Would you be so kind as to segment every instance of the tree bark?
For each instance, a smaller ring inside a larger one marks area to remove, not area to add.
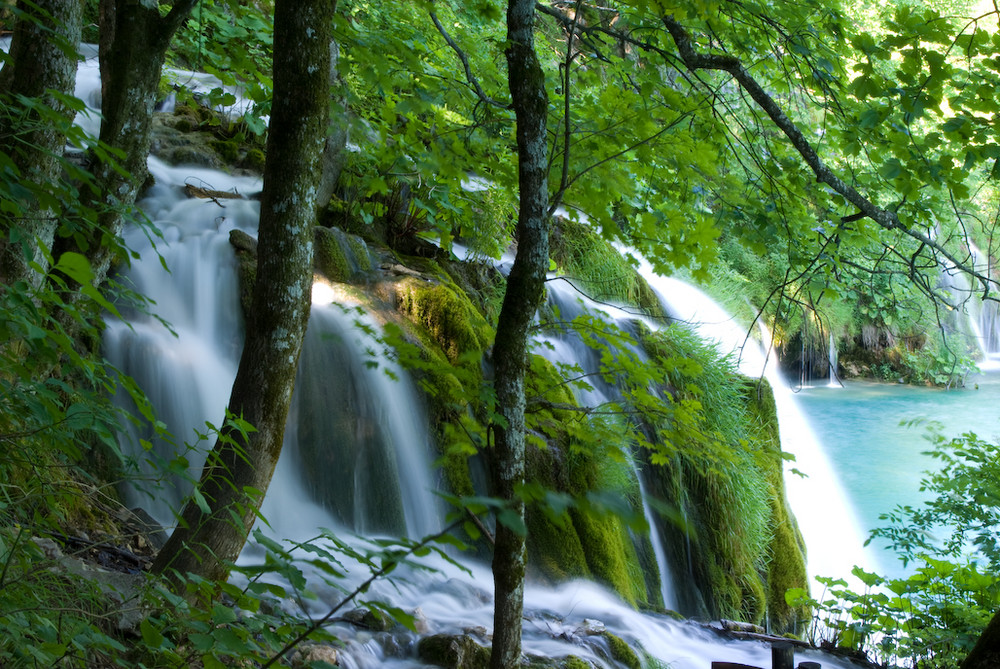
[[[962,663],[959,669],[996,669],[1000,664],[1000,612],[992,618],[972,649]]]
[[[225,429],[208,459],[197,489],[205,503],[187,502],[178,525],[152,566],[155,572],[192,573],[208,579],[223,579],[245,542],[271,478],[280,453],[302,340],[309,315],[312,279],[312,241],[321,158],[328,126],[331,43],[334,3],[327,0],[280,0],[275,7],[274,36],[274,92],[265,168],[258,242],[258,269],[245,345],[229,403],[229,413],[250,423],[256,430],[245,435],[234,429]]]
[[[100,0],[101,40],[99,54],[102,79],[102,122],[99,140],[108,146],[121,151],[120,159],[95,159],[94,171],[97,193],[92,204],[98,212],[96,229],[78,231],[62,250],[82,251],[90,261],[97,285],[105,279],[118,249],[118,240],[147,176],[147,162],[151,141],[152,118],[167,48],[177,30],[184,24],[198,0],[176,0],[166,15],[161,15],[158,4],[139,0]]]
[[[546,133],[548,102],[543,73],[534,48],[534,0],[509,0],[507,13],[508,47],[506,52],[509,85],[516,117],[516,136],[519,166],[519,210],[516,234],[518,246],[514,263],[509,276],[499,319],[493,354],[495,377],[494,381],[499,417],[493,427],[495,441],[492,468],[493,494],[503,500],[519,521],[497,523],[493,565],[495,588],[494,634],[491,661],[491,669],[504,669],[520,665],[524,580],[526,556],[523,530],[524,506],[516,488],[523,482],[525,469],[524,384],[527,362],[529,328],[542,298],[548,262],[548,201]]]
[[[57,0],[38,0],[34,3],[19,2],[19,10],[25,14],[15,24],[10,49],[11,60],[0,72],[0,92],[6,112],[0,116],[0,152],[7,155],[18,171],[21,179],[42,189],[61,180],[60,159],[66,143],[66,130],[72,122],[74,113],[48,91],[53,91],[69,96],[73,95],[77,69],[76,53],[81,39],[82,3]],[[19,201],[16,213],[5,213],[0,220],[0,283],[9,284],[24,280],[37,289],[48,267],[46,257],[51,248],[58,223],[55,211],[33,198]],[[42,119],[35,113],[19,114],[15,95],[40,100],[58,115],[58,122],[51,118]],[[30,262],[36,262],[42,271],[31,270]]]

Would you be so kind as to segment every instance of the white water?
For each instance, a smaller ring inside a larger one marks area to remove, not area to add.
[[[227,236],[235,227],[253,235],[258,214],[256,202],[242,200],[211,201],[186,199],[181,188],[185,183],[243,193],[258,191],[261,182],[194,167],[170,167],[151,157],[150,170],[157,182],[140,203],[164,237],[154,243],[137,227],[126,232],[126,244],[141,255],[119,278],[152,300],[151,315],[128,312],[125,321],[110,320],[102,347],[108,358],[136,380],[178,444],[169,443],[138,427],[125,437],[150,480],[129,492],[133,499],[167,524],[186,491],[184,485],[165,479],[162,489],[154,483],[165,462],[183,454],[191,476],[197,477],[205,449],[213,444],[205,423],[221,423],[242,346],[242,317],[239,305],[235,258]],[[677,669],[700,669],[715,659],[767,666],[771,654],[767,643],[727,641],[701,626],[636,612],[593,583],[571,582],[556,588],[527,587],[526,593],[525,651],[557,657],[573,654],[610,669],[606,641],[587,632],[604,626]],[[366,398],[369,421],[385,431],[379,439],[395,465],[407,532],[421,533],[440,527],[440,514],[431,490],[431,469],[426,457],[426,426],[411,388],[405,383],[387,383],[381,359],[379,369],[369,371],[382,380],[359,378],[360,372],[342,367],[318,369],[328,386],[371,387]],[[421,609],[430,633],[492,627],[492,578],[484,566],[469,562],[468,573],[438,560],[436,573],[399,567],[392,582],[378,582],[370,593],[406,610]],[[367,516],[352,512],[343,520],[305,493],[302,471],[301,421],[293,421],[262,511],[279,536],[303,540],[325,526],[347,536],[345,525],[365,529]],[[340,662],[343,667],[423,667],[414,657],[413,634],[394,632],[376,637],[346,625],[337,628],[346,643]],[[337,309],[317,307],[317,317],[310,325],[311,348],[333,346],[332,332],[349,346],[372,347]],[[76,94],[95,110],[99,105],[96,61],[92,57],[82,65]],[[361,479],[361,467],[338,461],[318,470],[330,488]],[[315,613],[339,599],[339,592],[313,582],[320,594]],[[100,117],[95,112],[77,118],[78,123],[96,136]],[[817,653],[801,653],[799,659],[820,659],[827,668],[850,666]],[[257,561],[261,549],[250,544],[241,561]],[[356,569],[347,581],[357,583],[367,574]],[[378,497],[382,490],[367,488],[359,496]],[[151,439],[148,450],[141,446],[141,439]],[[304,412],[296,399],[297,419]],[[313,483],[319,494],[325,485]]]
[[[150,162],[159,184],[142,203],[165,233],[157,248],[173,271],[166,272],[142,232],[130,230],[128,240],[142,255],[126,276],[156,300],[155,311],[175,325],[176,339],[154,319],[134,314],[129,325],[112,322],[104,347],[145,389],[160,389],[153,401],[161,414],[176,416],[170,427],[180,435],[192,435],[205,420],[220,421],[235,371],[241,337],[233,253],[228,243],[228,230],[237,227],[252,232],[257,205],[245,200],[225,201],[225,211],[213,202],[184,199],[180,185],[193,174],[216,188],[256,189],[257,183],[186,168],[168,168],[154,160]],[[729,641],[700,626],[636,612],[593,583],[573,582],[556,588],[530,587],[526,590],[525,652],[558,657],[574,654],[602,667],[612,667],[605,640],[586,631],[601,626],[637,644],[677,669],[698,669],[717,659],[767,666],[770,650],[766,643]],[[487,567],[469,562],[470,574],[438,561],[439,573],[399,568],[392,582],[380,582],[368,596],[379,597],[405,610],[420,610],[430,633],[463,631],[475,626],[487,631],[492,627],[492,580]],[[305,494],[297,443],[286,444],[262,511],[278,535],[303,540],[324,526],[348,536],[345,524],[358,523],[356,517],[340,523],[331,512]],[[374,637],[348,625],[337,627],[347,645],[340,659],[344,667],[423,667],[414,655],[415,635],[400,630]],[[388,424],[394,440],[425,430],[414,409],[398,412],[395,418],[377,418],[378,425]],[[434,507],[430,497],[405,502],[408,530],[426,531],[441,521],[422,515],[411,521],[410,512]],[[373,348],[373,343],[349,325],[332,339],[319,338],[328,348],[343,345]],[[393,414],[402,384],[392,382],[368,394],[371,402],[384,401],[384,411]],[[399,466],[400,480],[429,481],[429,463],[410,460]],[[329,487],[356,478],[346,463],[334,462],[327,471]],[[361,386],[366,382],[351,383],[344,367],[318,369],[331,385]],[[338,601],[340,593],[314,580],[320,596],[313,614]],[[339,309],[317,306],[317,316],[338,320],[342,313]],[[260,550],[252,545],[240,561],[257,561]],[[366,572],[353,572],[346,582],[360,582]],[[849,666],[822,656],[825,667]],[[368,488],[362,494],[381,495],[386,491]],[[192,456],[192,474],[197,474],[198,464]],[[375,377],[387,378],[381,369],[375,369]],[[397,463],[409,457],[396,452]],[[799,659],[822,657],[803,653]]]
[[[707,340],[717,342],[721,352],[733,351],[742,373],[754,377],[765,376],[772,386],[778,414],[782,448],[795,456],[795,461],[786,464],[785,480],[788,497],[807,546],[808,570],[811,576],[847,576],[854,565],[870,568],[867,554],[863,551],[864,535],[856,518],[856,512],[845,493],[832,465],[798,405],[790,388],[764,347],[749,335],[749,331],[700,290],[677,279],[654,275],[647,267],[644,274],[671,315],[692,325]]]

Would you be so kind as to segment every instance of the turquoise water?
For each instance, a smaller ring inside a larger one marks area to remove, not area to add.
[[[934,467],[935,461],[922,453],[930,446],[926,439],[928,421],[941,423],[942,433],[949,437],[971,431],[986,439],[1000,439],[1000,371],[971,379],[965,389],[948,390],[893,384],[847,382],[843,388],[826,386],[804,388],[797,395],[800,405],[833,465],[864,531],[883,525],[878,516],[901,504],[919,504],[923,498],[919,485],[923,471]],[[891,553],[872,547],[868,553],[882,571],[898,574],[900,567]]]

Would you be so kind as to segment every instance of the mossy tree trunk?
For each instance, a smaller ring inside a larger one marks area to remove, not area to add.
[[[187,502],[180,522],[152,567],[157,572],[193,573],[209,579],[222,579],[243,547],[278,460],[302,342],[309,314],[312,279],[313,237],[321,154],[328,129],[331,36],[335,3],[325,0],[282,0],[276,3],[274,26],[274,92],[263,187],[258,245],[258,270],[244,348],[227,410],[256,428],[248,434],[226,428],[210,454],[197,489],[205,503]]]
[[[512,520],[497,523],[493,568],[495,587],[494,633],[491,660],[491,669],[504,669],[520,665],[524,582],[526,555],[523,529],[524,507],[517,495],[517,486],[523,482],[525,467],[525,383],[529,327],[543,295],[545,276],[548,265],[548,202],[546,126],[548,102],[543,73],[534,48],[533,30],[535,6],[534,0],[509,0],[507,14],[508,45],[507,52],[509,86],[516,116],[519,171],[519,209],[517,227],[517,254],[510,273],[498,323],[493,355],[495,374],[494,382],[499,418],[494,424],[495,446],[492,463],[493,493],[513,511]]]
[[[15,24],[9,52],[10,60],[0,72],[0,103],[5,111],[0,116],[0,152],[7,156],[21,179],[31,184],[31,189],[44,189],[60,180],[60,159],[66,140],[66,131],[75,114],[54,93],[70,96],[74,93],[77,65],[76,54],[81,39],[82,3],[57,0],[37,0],[33,3],[19,2],[20,17]],[[37,288],[47,268],[46,252],[50,251],[57,225],[56,213],[51,204],[43,204],[39,195],[20,199],[0,217],[0,282],[8,284],[23,280]],[[16,101],[17,96],[41,101],[54,115],[44,118],[35,110],[25,112]],[[32,271],[30,262],[37,262],[43,273]]]
[[[60,250],[82,251],[90,261],[97,284],[104,280],[119,247],[118,240],[125,226],[126,217],[147,177],[147,162],[151,141],[152,116],[157,98],[166,51],[176,31],[184,24],[198,0],[175,0],[166,14],[161,14],[159,4],[138,0],[100,0],[101,33],[99,51],[102,86],[102,119],[100,141],[121,153],[118,158],[101,155],[95,156],[93,168],[97,194],[92,205],[98,212],[96,229],[76,231]]]

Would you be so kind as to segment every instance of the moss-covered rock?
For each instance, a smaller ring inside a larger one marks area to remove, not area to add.
[[[550,256],[561,269],[562,273],[573,280],[593,297],[636,306],[652,317],[665,317],[663,309],[658,298],[647,282],[637,271],[614,247],[589,225],[559,217],[550,236]]]
[[[675,509],[680,520],[660,517],[657,525],[668,547],[668,561],[687,578],[676,579],[678,604],[684,614],[737,619],[760,624],[768,614],[778,630],[796,615],[788,611],[784,599],[784,590],[804,584],[804,560],[785,498],[781,454],[773,398],[767,383],[744,379],[717,361],[691,348],[688,341],[667,336],[649,337],[643,342],[657,364],[671,365],[680,359],[689,361],[667,374],[674,386],[671,392],[677,405],[689,394],[697,401],[696,412],[683,418],[702,436],[688,444],[678,443],[675,455],[665,463],[644,468],[648,492]],[[670,437],[684,439],[684,432],[674,428]]]
[[[642,663],[636,651],[626,642],[620,637],[609,632],[604,632],[602,636],[604,637],[608,644],[610,653],[612,659],[630,669],[642,669]]]
[[[230,231],[230,242],[236,253],[240,304],[244,315],[248,315],[251,310],[253,290],[256,282],[257,274],[257,240],[242,230],[234,229]]]
[[[364,279],[372,267],[371,258],[366,245],[361,239],[337,229],[318,226],[314,229],[314,265],[317,272],[332,282],[341,283],[354,282]]]
[[[441,351],[454,363],[464,354],[472,352],[483,352],[492,339],[492,330],[478,311],[473,307],[468,298],[453,286],[439,282],[410,278],[400,282],[397,288],[397,308],[425,331]]]
[[[448,669],[485,669],[489,666],[490,650],[480,644],[468,635],[459,635],[437,634],[421,638],[418,644],[417,653],[421,660],[429,664]]]
[[[805,544],[786,498],[777,411],[772,391],[765,381],[749,381],[744,385],[749,414],[754,418],[754,425],[757,429],[756,438],[763,448],[762,461],[771,490],[770,501],[772,536],[768,551],[767,572],[767,613],[772,631],[779,634],[801,632],[802,625],[812,617],[807,607],[790,607],[785,598],[785,593],[792,588],[808,589],[808,576],[806,566]]]

